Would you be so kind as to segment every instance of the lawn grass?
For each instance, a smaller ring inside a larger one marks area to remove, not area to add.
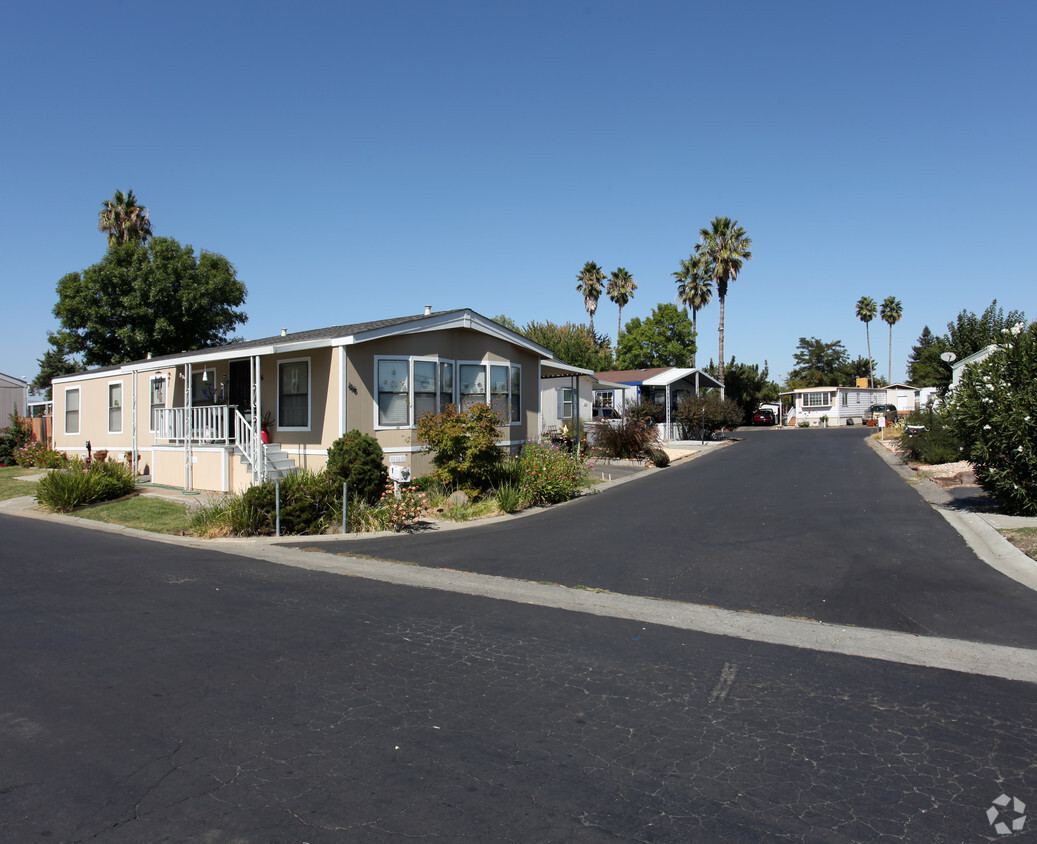
[[[39,474],[42,470],[15,466],[13,467],[0,467],[0,501],[22,496],[35,494],[35,483],[17,479],[21,477]]]
[[[77,510],[72,515],[79,517],[158,533],[177,534],[189,532],[187,512],[183,503],[145,496],[135,496]]]

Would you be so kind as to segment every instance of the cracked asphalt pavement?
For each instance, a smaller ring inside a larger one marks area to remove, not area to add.
[[[671,626],[294,567],[202,547],[169,544],[55,523],[0,516],[0,840],[82,842],[323,842],[423,840],[464,841],[806,841],[811,842],[1032,840],[1033,829],[999,835],[986,813],[1002,793],[1037,806],[1037,726],[1031,714],[1036,684],[685,630]],[[645,530],[659,516],[656,484],[684,517],[671,519],[671,532],[687,539],[699,527],[708,550],[684,557],[714,592],[720,579],[701,559],[739,573],[747,588],[722,592],[731,608],[795,612],[835,606],[898,631],[946,626],[937,598],[899,596],[902,590],[936,588],[950,575],[966,577],[980,609],[944,590],[979,641],[1029,646],[1023,608],[1037,601],[1001,582],[961,543],[939,534],[940,517],[906,541],[912,556],[938,542],[955,556],[937,571],[910,574],[907,561],[873,556],[864,526],[842,520],[837,506],[780,532],[793,584],[811,581],[797,566],[813,567],[819,580],[802,599],[764,564],[749,565],[761,543],[746,532],[753,519],[733,520],[730,551],[706,524],[739,499],[769,510],[782,505],[734,489],[699,502],[696,473],[704,469],[743,489],[737,466],[722,465],[752,441],[738,446],[526,520],[527,539],[475,527],[452,534],[467,541],[451,566],[508,558],[510,544],[526,541],[530,565],[543,565],[534,537],[548,517],[589,518],[586,506],[605,507],[618,492],[631,497],[630,530]],[[847,460],[835,477],[839,491],[877,481],[871,515],[902,512],[918,497],[871,455],[881,473]],[[689,594],[691,578],[656,545],[615,576],[647,595],[670,583],[672,596]],[[852,557],[826,572],[812,552],[826,545],[822,522],[835,519]],[[982,614],[1003,598],[1023,632]],[[610,570],[575,557],[576,583]],[[868,582],[868,561],[878,573],[900,576],[884,590]],[[837,455],[819,451],[810,467],[816,477]],[[819,506],[828,493],[807,485],[803,501]],[[571,559],[568,546],[555,551],[555,572]],[[334,563],[332,554],[295,554]],[[379,548],[407,547],[391,537]],[[768,590],[749,582],[767,576]]]

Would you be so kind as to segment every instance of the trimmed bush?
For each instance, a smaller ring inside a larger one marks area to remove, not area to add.
[[[40,505],[56,512],[69,512],[78,507],[93,503],[119,498],[133,493],[135,489],[135,479],[127,467],[114,463],[96,463],[87,471],[83,462],[77,459],[69,462],[67,467],[52,471],[37,483],[35,497]]]
[[[717,432],[725,428],[732,428],[741,424],[744,416],[742,408],[732,399],[721,399],[717,391],[703,394],[686,396],[678,402],[674,415],[682,439],[696,439],[703,436],[703,423],[705,427],[704,435],[706,439],[714,439]]]
[[[964,447],[963,458],[972,462],[977,479],[983,488],[998,500],[1007,513],[1022,515],[1037,515],[1037,322],[1027,326],[1020,322],[1005,330],[1000,349],[981,362],[967,367],[950,400],[950,426]]]
[[[280,479],[280,526],[282,535],[322,534],[336,522],[341,523],[341,482],[329,473],[300,470]],[[242,494],[242,510],[240,514],[246,521],[235,533],[266,535],[275,535],[277,515],[275,496],[278,485],[271,479],[262,484],[251,487]]]
[[[353,430],[336,440],[328,450],[328,459],[326,469],[329,478],[337,482],[340,496],[342,482],[347,483],[350,500],[358,499],[369,504],[374,504],[382,493],[387,477],[387,471],[383,458],[383,452],[375,437]]]

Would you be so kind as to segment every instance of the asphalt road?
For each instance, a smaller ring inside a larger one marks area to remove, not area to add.
[[[828,431],[746,431],[741,443],[527,518],[462,530],[320,543],[325,551],[542,581],[832,623],[1032,648],[1037,647],[1037,594],[982,563],[944,519],[878,457],[864,440],[871,429],[848,428]]]
[[[458,841],[805,841],[816,842],[996,840],[985,812],[1002,792],[1037,806],[1037,737],[1031,684],[782,647],[504,601],[396,586],[61,525],[0,516],[0,840],[7,842],[199,842],[227,844],[425,840]],[[707,462],[671,474],[685,485]],[[646,498],[661,476],[629,486]],[[720,514],[724,502],[697,505]]]

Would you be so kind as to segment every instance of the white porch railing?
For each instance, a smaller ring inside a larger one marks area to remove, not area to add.
[[[224,444],[232,442],[229,425],[230,407],[226,405],[217,405],[186,408],[156,408],[154,412],[155,432],[156,438],[176,442],[211,443]]]
[[[235,443],[238,451],[244,456],[250,467],[255,482],[264,482],[266,474],[266,461],[264,451],[264,445],[256,433],[251,424],[239,411],[235,409],[234,420]]]

